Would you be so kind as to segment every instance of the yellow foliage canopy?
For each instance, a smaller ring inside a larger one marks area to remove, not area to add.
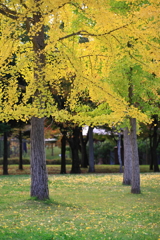
[[[125,58],[131,58],[133,62],[141,65],[144,70],[153,73],[160,78],[159,65],[160,60],[159,57],[159,21],[160,15],[158,2],[152,1],[147,5],[142,4],[139,0],[139,6],[136,5],[137,1],[125,1],[129,11],[115,11],[119,5],[112,6],[111,1],[101,0],[74,1],[58,0],[54,1],[48,0],[14,0],[10,1],[2,0],[0,4],[0,13],[1,17],[0,28],[0,64],[2,75],[0,98],[0,120],[8,120],[13,118],[25,120],[33,116],[41,117],[46,116],[53,116],[59,121],[64,121],[68,119],[82,124],[89,123],[97,124],[110,123],[122,121],[126,117],[135,117],[144,122],[148,121],[148,117],[135,106],[130,107],[128,101],[114,89],[110,83],[104,79],[108,78],[115,62],[120,61]],[[97,111],[95,116],[90,116],[80,102],[79,98],[84,94],[85,89],[89,95],[91,100],[98,106],[105,102],[111,111],[110,114],[98,114]],[[53,94],[64,96],[66,99],[65,108],[60,112]],[[19,83],[18,77],[23,78],[25,85]],[[81,38],[86,40],[82,43],[79,42]],[[69,87],[64,88],[64,83]],[[81,111],[79,111],[79,106],[82,106]],[[118,0],[113,3],[118,4]]]

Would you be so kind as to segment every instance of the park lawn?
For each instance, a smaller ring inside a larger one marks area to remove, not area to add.
[[[109,165],[103,164],[101,165],[95,165],[95,173],[118,173],[119,171],[119,165]],[[23,165],[23,170],[19,170],[17,164],[13,165],[8,165],[8,171],[9,175],[13,175],[30,174],[30,165]],[[49,174],[59,174],[60,172],[61,166],[59,165],[47,165],[47,169]],[[140,169],[141,173],[148,172],[153,172],[153,170],[149,170],[149,165],[140,165]],[[66,164],[66,169],[67,173],[70,173],[71,169],[71,165],[69,163],[67,166]],[[83,173],[87,173],[88,172],[88,168],[81,168],[81,172]],[[0,175],[4,174],[3,173],[2,165],[0,165]]]
[[[30,179],[29,175],[20,175],[0,176],[0,240],[7,240],[11,239],[20,240],[49,240],[54,239],[59,240],[63,239],[86,240],[102,239],[106,240],[110,239],[123,240],[156,240],[160,239],[160,183],[160,173],[141,173],[141,194],[131,194],[129,186],[122,186],[122,174],[117,174],[82,174],[78,175],[70,174],[62,175],[58,174],[54,175],[49,175],[50,200],[40,201],[29,197],[30,187]]]

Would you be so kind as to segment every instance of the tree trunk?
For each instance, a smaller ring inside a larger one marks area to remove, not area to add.
[[[118,159],[120,166],[120,170],[119,170],[121,174],[123,171],[122,160],[121,147],[121,133],[119,133],[118,136],[117,148],[118,154]]]
[[[65,157],[66,151],[66,132],[63,131],[62,133],[63,135],[62,134],[61,145],[61,172],[59,173],[63,174],[66,174],[66,155]]]
[[[31,196],[37,197],[39,200],[49,199],[48,180],[46,165],[45,153],[44,132],[44,118],[32,117],[31,122]],[[42,88],[42,83],[46,84],[45,83],[45,78],[43,70],[45,66],[45,56],[44,52],[45,44],[44,38],[45,39],[43,20],[42,14],[38,11],[33,15],[33,20],[32,24],[34,25],[36,33],[32,38],[33,50],[35,55],[34,62],[35,65],[34,70],[34,76],[36,87],[35,95],[40,102],[38,106],[40,108],[42,103],[43,106],[43,101],[41,104],[41,100],[42,94],[39,88],[39,83]],[[41,0],[34,0],[35,4],[37,4],[37,10],[38,10],[38,5]],[[34,103],[34,96],[33,101]]]
[[[131,193],[139,194],[140,192],[140,177],[139,160],[138,149],[137,142],[136,125],[136,118],[130,118],[130,124],[131,128],[130,133],[130,138],[131,144],[130,142],[132,149],[132,171],[131,188]],[[134,69],[130,68],[129,77],[129,86],[128,90],[129,104],[130,106],[134,105],[133,100],[133,92],[134,86],[132,80],[132,74],[133,76],[132,70]]]
[[[154,123],[153,132],[153,149],[152,147],[153,153],[153,160],[154,168],[154,172],[159,172],[158,160],[157,155],[157,149],[158,143],[157,145],[158,141],[157,139],[158,123],[158,115],[154,115],[153,117],[154,117],[153,125]]]
[[[8,144],[7,137],[8,133],[6,132],[4,132],[4,136],[3,137],[4,141],[4,145],[3,158],[3,175],[8,175]]]
[[[150,147],[150,170],[153,170],[153,163],[154,165],[153,158],[153,137],[150,133],[149,135],[149,139]]]
[[[73,130],[73,135],[72,139],[69,140],[70,148],[71,146],[72,156],[72,164],[71,173],[81,173],[80,166],[80,161],[78,152],[79,150],[79,138],[80,130],[78,126],[76,126]]]
[[[44,120],[45,119],[41,118],[32,117],[31,122],[31,196],[36,197],[41,200],[47,199],[49,198],[48,183],[48,179],[46,166],[45,151],[44,132]]]
[[[91,172],[89,173],[94,172],[95,172],[94,161],[94,154],[93,139],[93,128],[91,127],[89,127],[89,168],[88,172]]]
[[[128,128],[125,128],[123,131],[123,136],[124,152],[124,167],[123,180],[123,184],[126,185],[131,185],[131,181],[132,159],[132,149],[130,137]]]
[[[22,132],[20,129],[19,134],[19,169],[22,170],[23,170],[23,164],[22,153],[23,155],[22,146]]]
[[[140,174],[139,163],[138,148],[137,143],[136,126],[136,118],[131,118],[130,121],[131,127],[131,131],[130,135],[131,139],[132,153],[132,172],[131,189],[131,193],[139,194],[140,192]]]

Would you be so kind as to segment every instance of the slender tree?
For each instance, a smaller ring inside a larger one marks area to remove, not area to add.
[[[8,133],[5,131],[3,135],[4,148],[3,157],[3,175],[8,175]]]
[[[121,149],[122,151],[121,146],[121,133],[118,133],[117,149],[118,153],[118,158],[120,166],[120,170],[119,170],[121,174],[123,171],[123,167],[122,158]]]
[[[151,169],[153,165],[154,167],[154,172],[159,172],[158,160],[157,155],[157,148],[160,141],[160,136],[158,139],[158,115],[159,114],[153,116],[153,123],[152,121],[151,127],[153,127],[153,133],[151,137],[150,138],[150,142],[151,158]]]
[[[124,167],[123,180],[123,184],[126,185],[131,185],[132,173],[132,150],[130,138],[128,127],[126,127],[125,129],[124,127],[123,133],[124,139],[123,144],[124,142]]]
[[[22,160],[23,151],[22,142],[23,144],[22,139],[22,132],[23,131],[19,130],[19,169],[22,170],[23,170],[23,158]]]
[[[66,172],[66,132],[64,129],[62,133],[61,144],[61,174],[65,174]]]
[[[132,150],[132,172],[131,189],[131,193],[134,193],[139,194],[141,192],[140,189],[140,176],[139,159],[138,150],[137,141],[137,137],[136,124],[136,120],[135,118],[131,118],[130,120],[131,128],[130,134]]]
[[[90,127],[89,125],[89,167],[88,172],[91,172],[89,173],[94,172],[95,172],[94,161],[94,151],[93,136],[93,127]]]
[[[8,142],[8,136],[9,132],[11,129],[9,124],[4,123],[0,123],[0,133],[3,134],[3,175],[8,175],[8,155],[9,151]]]
[[[79,139],[80,133],[80,129],[77,125],[75,126],[74,126],[72,130],[74,131],[72,133],[69,138],[68,136],[67,139],[69,143],[71,149],[72,155],[72,164],[71,173],[81,173],[80,166],[79,149],[79,145],[80,141]]]
[[[88,160],[88,156],[86,147],[88,140],[88,136],[89,136],[88,132],[86,138],[85,136],[85,139],[82,133],[82,129],[81,127],[80,136],[81,151],[82,158],[81,161],[81,167],[83,168],[87,168],[88,166],[89,161]]]

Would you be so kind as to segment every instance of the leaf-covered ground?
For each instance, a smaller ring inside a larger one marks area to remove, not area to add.
[[[101,164],[103,165],[95,165],[95,173],[119,173],[119,169],[120,169],[119,165],[106,165]],[[30,165],[23,165],[23,170],[19,170],[18,167],[18,165],[8,165],[8,171],[9,175],[19,175],[30,174]],[[47,165],[47,169],[49,174],[59,174],[61,170],[61,166],[59,165]],[[141,173],[148,172],[153,172],[153,170],[149,170],[149,165],[140,165],[140,169]],[[66,165],[66,172],[69,173],[70,173],[71,169],[71,165],[67,164],[69,165]],[[81,168],[81,172],[83,173],[87,173],[88,172],[88,168]],[[0,165],[0,175],[4,174],[3,173],[2,165]]]
[[[148,240],[158,240],[160,237],[160,184],[160,174],[151,173],[149,174],[141,174],[141,187],[142,193],[138,195],[130,193],[130,186],[122,186],[122,174],[101,174],[65,175],[49,175],[50,200],[43,202],[29,197],[30,191],[30,177],[26,175],[22,176],[0,176],[0,240],[14,239],[19,240],[49,240],[54,239],[58,240],[65,239],[84,239],[88,240],[101,239],[118,239]]]

